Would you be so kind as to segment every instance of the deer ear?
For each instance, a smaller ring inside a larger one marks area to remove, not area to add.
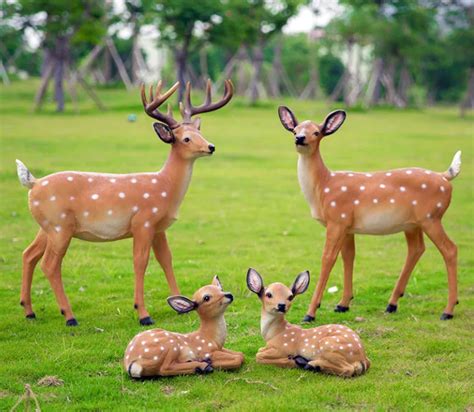
[[[304,271],[299,274],[296,278],[292,286],[291,287],[292,293],[295,295],[304,293],[307,289],[309,285],[310,281],[310,275],[309,271]]]
[[[199,117],[192,119],[192,124],[196,129],[200,130],[201,124],[201,119]]]
[[[175,137],[171,129],[166,125],[162,123],[159,123],[155,122],[154,124],[153,122],[153,127],[156,133],[160,139],[164,142],[169,144],[174,142],[175,141]]]
[[[346,117],[345,111],[341,110],[336,110],[327,115],[321,128],[322,134],[325,136],[332,134],[337,131],[344,122]]]
[[[172,296],[167,298],[168,303],[178,314],[182,314],[187,313],[197,308],[197,303],[183,296]]]
[[[250,291],[254,292],[255,293],[260,297],[263,293],[264,288],[263,284],[263,280],[259,273],[254,269],[253,268],[249,268],[247,274],[247,285]]]
[[[294,130],[298,123],[295,116],[291,110],[288,107],[284,106],[279,106],[278,111],[279,117],[282,124],[287,130],[292,131]]]
[[[213,277],[212,284],[218,287],[223,291],[223,288],[221,283],[217,275],[216,275]]]

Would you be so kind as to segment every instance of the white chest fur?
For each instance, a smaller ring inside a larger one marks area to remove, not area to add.
[[[318,202],[316,198],[315,176],[311,172],[310,162],[313,160],[310,157],[299,155],[298,160],[297,166],[298,178],[301,189],[306,200],[311,209],[311,213],[312,217],[316,219],[320,219],[320,214],[317,207]]]

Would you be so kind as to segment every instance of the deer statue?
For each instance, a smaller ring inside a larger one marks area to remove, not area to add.
[[[231,100],[233,93],[233,84],[229,80],[225,82],[224,98],[213,104],[211,100],[211,83],[207,84],[205,103],[195,108],[191,103],[191,85],[187,84],[184,102],[179,104],[183,119],[181,123],[174,119],[170,105],[166,114],[157,109],[178,89],[179,81],[165,93],[161,95],[162,81],[158,83],[155,94],[150,87],[150,102],[146,97],[143,85],[141,91],[142,101],[146,114],[159,121],[152,126],[160,139],[172,147],[162,171],[150,173],[114,174],[69,171],[56,173],[37,179],[30,172],[23,163],[17,160],[17,171],[21,184],[29,189],[29,208],[40,229],[35,239],[23,253],[23,266],[21,300],[27,318],[35,318],[31,301],[31,285],[35,266],[43,256],[41,267],[49,281],[54,292],[59,306],[68,326],[75,326],[77,323],[63,288],[61,266],[63,258],[73,237],[94,242],[111,241],[133,237],[133,260],[135,275],[135,308],[138,312],[141,325],[152,325],[153,321],[146,309],[144,299],[144,276],[151,248],[164,272],[172,294],[179,294],[172,266],[172,258],[165,232],[177,218],[178,210],[190,183],[194,161],[199,157],[212,155],[216,148],[201,135],[199,118],[191,119],[195,115],[216,110],[224,106]]]
[[[423,232],[427,235],[441,252],[447,268],[449,293],[447,306],[441,316],[442,320],[452,319],[457,299],[457,248],[444,231],[441,220],[450,203],[452,190],[450,182],[460,173],[461,151],[456,152],[448,171],[440,173],[416,167],[369,173],[361,173],[345,171],[333,172],[326,167],[320,153],[321,140],[337,131],[346,118],[346,113],[340,109],[330,113],[321,124],[307,120],[299,123],[289,107],[280,106],[278,111],[281,122],[286,129],[293,133],[298,154],[298,179],[305,198],[310,207],[312,216],[326,227],[326,240],[323,252],[320,276],[304,321],[310,322],[314,320],[316,310],[320,305],[330,272],[334,265],[338,254],[342,255],[344,270],[344,290],[342,299],[335,308],[336,312],[346,312],[353,296],[352,287],[353,266],[355,255],[354,234],[386,235],[404,231],[408,247],[408,253],[405,264],[390,298],[386,312],[396,312],[399,297],[403,295],[412,270],[424,251]]]
[[[370,362],[366,355],[360,339],[354,331],[343,325],[324,325],[316,328],[306,329],[291,324],[285,320],[285,315],[289,310],[295,296],[303,293],[307,290],[310,280],[310,276],[308,270],[299,274],[290,288],[278,282],[265,287],[261,276],[255,269],[249,268],[247,275],[247,285],[249,290],[257,294],[262,303],[261,320],[261,333],[267,345],[257,351],[256,362],[264,364],[271,364],[281,367],[293,368],[297,367],[316,372],[321,372],[346,377],[361,375],[370,367]]]
[[[242,353],[229,350],[223,347],[226,337],[226,323],[224,317],[224,313],[228,306],[233,300],[233,295],[223,291],[222,285],[216,275],[210,285],[204,286],[195,292],[192,300],[182,296],[172,296],[168,298],[169,305],[180,314],[196,310],[201,320],[201,325],[197,331],[185,334],[171,332],[161,329],[148,330],[135,336],[126,349],[124,357],[124,367],[131,377],[138,378],[157,376],[166,376],[190,374],[203,374],[212,372],[214,368],[221,369],[235,369],[240,367],[244,361],[244,357]]]

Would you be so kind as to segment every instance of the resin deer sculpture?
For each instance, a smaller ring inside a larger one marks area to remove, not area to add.
[[[404,294],[411,272],[425,250],[423,232],[432,240],[444,258],[448,275],[448,302],[441,316],[442,320],[451,319],[457,300],[457,248],[444,231],[441,220],[451,201],[452,186],[449,182],[459,174],[461,163],[461,151],[456,152],[448,171],[440,173],[416,167],[369,173],[360,173],[344,171],[332,172],[325,165],[320,153],[320,143],[323,138],[336,132],[345,120],[346,114],[341,109],[330,113],[321,124],[307,120],[299,123],[289,107],[280,106],[278,110],[280,119],[284,127],[293,133],[298,154],[298,179],[304,195],[310,207],[312,216],[326,227],[326,240],[323,252],[320,276],[304,321],[313,321],[320,305],[330,272],[340,251],[344,266],[344,290],[342,299],[336,307],[335,312],[346,312],[353,296],[352,286],[353,266],[355,255],[354,234],[386,235],[404,231],[408,247],[408,253],[405,264],[390,298],[386,312],[396,312],[398,300]]]
[[[250,290],[258,295],[262,303],[261,320],[261,333],[267,345],[257,351],[256,362],[264,364],[271,364],[281,367],[293,368],[297,367],[316,372],[321,372],[346,377],[361,375],[370,367],[370,362],[366,355],[360,339],[354,331],[344,325],[326,325],[310,329],[303,329],[286,321],[284,316],[289,310],[295,296],[306,291],[310,282],[310,276],[308,270],[299,274],[290,288],[281,283],[273,283],[265,288],[261,275],[254,269],[250,268],[247,273],[247,285]]]
[[[170,105],[166,114],[159,111],[159,107],[178,89],[178,82],[165,93],[161,94],[162,82],[160,81],[154,93],[150,87],[150,102],[147,101],[143,85],[141,92],[145,112],[159,122],[153,124],[154,129],[160,139],[171,146],[169,157],[161,171],[152,173],[112,174],[70,171],[55,173],[39,179],[34,178],[24,164],[17,159],[17,170],[21,184],[29,188],[29,209],[40,227],[37,237],[23,253],[23,274],[21,300],[27,318],[35,318],[31,301],[31,285],[35,266],[43,256],[41,267],[49,281],[54,292],[59,306],[68,326],[78,325],[64,290],[62,281],[61,264],[72,238],[98,242],[111,241],[133,237],[133,260],[135,275],[135,307],[142,325],[151,325],[153,321],[146,309],[144,299],[144,276],[151,248],[164,272],[172,294],[179,293],[172,266],[172,258],[165,231],[177,218],[178,210],[190,183],[194,162],[199,157],[211,155],[215,149],[200,133],[200,120],[191,116],[220,109],[232,99],[233,87],[230,81],[225,81],[225,90],[223,98],[215,103],[211,102],[211,84],[207,84],[206,99],[203,105],[195,107],[191,104],[191,85],[187,84],[184,103],[179,103],[183,121],[179,122],[173,118]]]
[[[124,357],[124,367],[131,377],[136,378],[190,374],[203,374],[212,372],[214,368],[219,369],[235,369],[240,367],[244,361],[244,357],[242,353],[229,350],[223,347],[226,337],[226,323],[224,317],[224,313],[228,306],[233,300],[233,295],[223,291],[222,285],[216,275],[210,285],[200,288],[194,295],[192,300],[182,296],[172,296],[167,299],[170,306],[180,314],[195,310],[202,321],[199,330],[186,334],[176,333],[158,329],[149,330],[136,335],[127,347]]]

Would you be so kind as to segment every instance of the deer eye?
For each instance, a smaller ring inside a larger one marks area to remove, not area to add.
[[[317,131],[315,132],[314,133],[315,136],[319,136],[320,133]]]
[[[267,299],[268,298],[272,298],[272,293],[268,292],[266,294]]]
[[[182,140],[186,143],[190,142],[191,139],[188,137],[186,137]]]
[[[290,295],[288,298],[289,301],[292,301],[294,299],[294,295]]]
[[[203,299],[206,303],[207,302],[212,298],[208,295],[205,295]]]

